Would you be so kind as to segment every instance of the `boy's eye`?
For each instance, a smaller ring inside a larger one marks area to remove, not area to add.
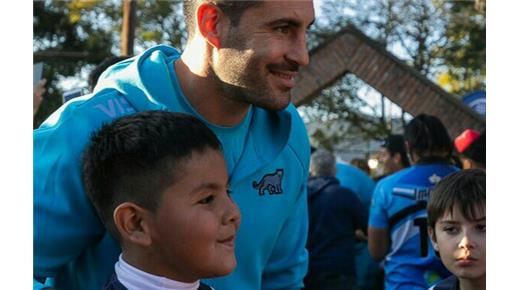
[[[486,225],[482,224],[478,224],[477,226],[476,224],[476,229],[480,232],[484,232],[485,234],[486,230]]]
[[[212,195],[205,197],[206,198],[200,200],[198,203],[201,204],[207,204],[211,203],[214,199],[215,198],[214,195]]]
[[[458,232],[457,228],[453,227],[444,227],[442,230],[447,233],[450,234],[456,234]]]
[[[229,195],[233,194],[232,193],[232,192],[231,188],[227,187],[229,188],[226,188],[226,193]]]

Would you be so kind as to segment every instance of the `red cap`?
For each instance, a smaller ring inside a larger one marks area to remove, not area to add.
[[[465,151],[474,141],[480,137],[480,133],[478,131],[470,129],[467,129],[455,139],[455,146],[457,149],[459,153],[461,153]]]

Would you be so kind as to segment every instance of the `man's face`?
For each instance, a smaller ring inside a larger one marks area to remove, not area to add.
[[[164,273],[169,277],[184,282],[191,282],[202,277],[211,277],[229,274],[236,267],[235,248],[235,238],[240,221],[240,214],[237,207],[228,194],[227,189],[228,176],[225,162],[221,153],[212,149],[208,149],[202,153],[194,152],[177,174],[177,181],[164,192],[158,209],[153,216],[151,226],[152,244],[160,273]]]
[[[379,153],[381,163],[383,164],[383,172],[386,176],[387,175],[391,174],[401,169],[402,169],[399,158],[399,154],[397,153],[393,155],[386,148],[382,148]]]
[[[300,66],[308,65],[309,59],[306,40],[306,31],[308,27],[314,20],[314,10],[312,0],[289,0],[287,1],[266,1],[262,4],[248,9],[242,14],[239,24],[235,27],[230,27],[216,58],[213,67],[216,74],[223,83],[223,89],[227,96],[234,101],[244,102],[271,110],[282,110],[290,103],[290,91],[295,85],[295,77]]]
[[[452,215],[448,212],[442,218],[438,220],[435,226],[436,241],[432,241],[433,246],[439,253],[443,264],[456,276],[463,279],[469,279],[473,280],[485,277],[486,267],[486,225],[485,212],[480,213],[479,217],[474,221],[470,221],[464,218],[456,204]]]

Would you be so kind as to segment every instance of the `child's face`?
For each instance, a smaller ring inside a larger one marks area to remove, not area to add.
[[[464,218],[459,209],[457,203],[453,210],[453,215],[448,211],[436,222],[435,227],[436,241],[432,240],[433,247],[439,252],[442,261],[449,271],[459,278],[472,280],[485,277],[486,267],[486,225],[485,212],[480,212],[475,221],[470,221]],[[432,234],[430,228],[430,236]]]
[[[177,181],[163,193],[162,199],[151,224],[152,242],[155,252],[158,266],[162,267],[161,273],[166,273],[167,277],[184,282],[190,282],[202,278],[227,275],[236,267],[236,262],[234,250],[236,233],[240,222],[240,214],[236,205],[231,199],[227,192],[228,175],[225,162],[221,153],[212,149],[208,149],[203,153],[193,153],[192,157],[182,164]]]

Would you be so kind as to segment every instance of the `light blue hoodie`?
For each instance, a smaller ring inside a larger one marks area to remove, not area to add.
[[[46,287],[41,282],[55,285],[60,289],[100,289],[113,273],[121,248],[107,233],[82,188],[80,173],[80,156],[92,132],[103,124],[121,116],[138,111],[153,110],[166,110],[192,113],[200,117],[193,109],[181,91],[173,65],[180,56],[178,51],[168,46],[156,46],[133,58],[116,64],[103,73],[94,93],[69,101],[46,120],[34,134],[34,290]],[[308,256],[305,246],[308,228],[306,190],[310,149],[305,127],[292,103],[284,111],[272,112],[256,107],[251,108],[251,120],[242,155],[237,161],[231,174],[230,181],[234,199],[240,208],[242,219],[236,242],[237,267],[231,275],[203,281],[219,290],[298,289],[303,286],[302,280],[307,270]]]

